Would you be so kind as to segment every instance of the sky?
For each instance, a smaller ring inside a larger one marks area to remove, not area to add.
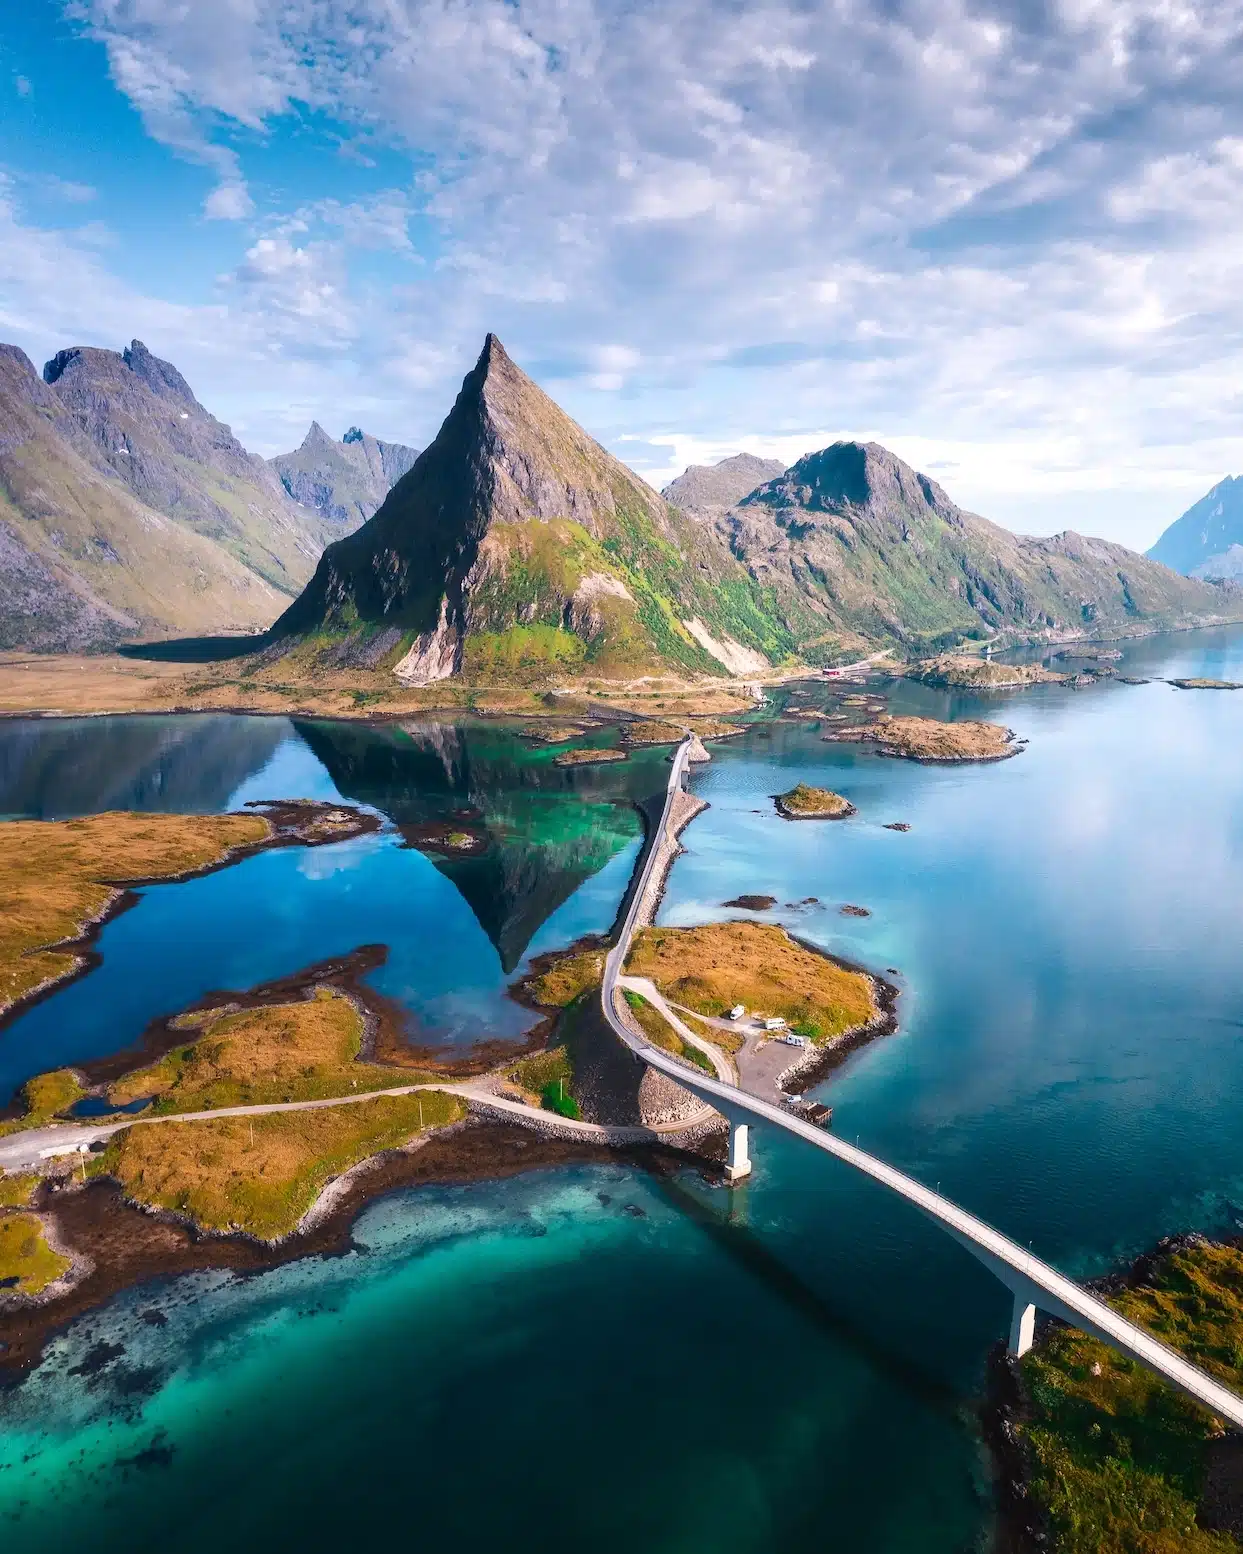
[[[0,335],[41,363],[65,345],[122,347],[135,337],[182,369],[202,402],[265,456],[297,446],[313,417],[339,437],[350,424],[420,447],[431,439],[489,331],[584,426],[653,483],[743,449],[789,461],[842,437],[878,440],[938,480],[957,502],[1029,534],[1073,528],[1144,548],[1198,496],[1243,464],[1243,5],[1167,0],[803,0],[76,0],[23,0],[0,25]]]

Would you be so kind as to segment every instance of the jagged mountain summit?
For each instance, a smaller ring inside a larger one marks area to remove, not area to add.
[[[79,346],[58,352],[44,367],[43,378],[95,450],[96,458],[146,506],[216,543],[278,591],[295,595],[310,576],[326,538],[322,521],[293,504],[267,462],[244,449],[229,429],[203,408],[176,367],[153,356],[137,339],[123,353]]]
[[[1181,573],[1197,578],[1243,580],[1243,475],[1223,479],[1164,531],[1147,555]]]
[[[711,466],[692,465],[663,489],[662,494],[667,501],[695,517],[712,518],[734,506],[760,485],[782,475],[786,467],[779,460],[761,458],[751,454],[741,453],[724,459]]]
[[[396,481],[413,465],[420,451],[404,444],[385,442],[352,426],[338,443],[317,422],[313,422],[299,449],[269,460],[289,497],[336,527],[335,537],[355,529],[375,513]]]
[[[145,489],[154,500],[159,461],[150,460],[141,416],[126,415],[119,426],[111,420],[111,400],[105,388],[87,392],[91,364],[54,358],[50,385],[41,379],[28,357],[16,346],[0,344],[0,647],[52,652],[99,650],[139,636],[261,631],[288,597],[208,533],[152,507],[135,492]],[[175,370],[139,349],[131,347],[132,367],[115,357],[135,380],[134,398],[144,406],[163,403],[164,422],[199,421],[192,395]],[[174,473],[177,492],[192,489],[194,464],[188,460]],[[312,558],[299,550],[300,568],[309,574]]]
[[[1005,632],[1014,639],[1059,639],[1201,624],[1243,617],[1243,594],[1179,575],[1121,546],[1068,531],[1050,538],[1021,537],[955,505],[940,486],[876,443],[840,442],[801,459],[784,474],[753,491],[716,523],[734,553],[781,604],[797,597],[824,619],[825,639],[840,650],[852,642],[892,642],[913,653]]]
[[[312,582],[272,630],[277,653],[305,648],[320,666],[389,667],[407,683],[423,684],[464,671],[476,677],[531,679],[585,671],[613,678],[665,667],[693,673],[756,672],[795,650],[790,628],[770,611],[753,579],[712,533],[671,507],[579,427],[513,363],[492,334],[438,434],[363,528],[326,548]]]

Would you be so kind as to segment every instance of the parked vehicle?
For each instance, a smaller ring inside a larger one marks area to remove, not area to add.
[[[801,1048],[807,1045],[805,1037],[792,1033],[788,1033],[780,1038],[784,1044]]]
[[[728,1011],[728,1017],[732,1022],[741,1019],[746,1013],[744,1004],[737,1004]]]
[[[763,1028],[767,1031],[777,1031],[785,1029],[787,1024],[784,1018],[778,1017],[768,1017],[763,1022]]]

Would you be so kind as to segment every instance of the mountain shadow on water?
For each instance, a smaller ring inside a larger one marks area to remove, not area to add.
[[[457,888],[498,953],[505,972],[515,969],[539,927],[586,881],[642,833],[636,802],[663,780],[656,757],[597,767],[557,768],[546,750],[528,750],[511,730],[493,726],[412,722],[375,728],[300,722],[295,727],[345,798],[381,809]],[[469,852],[451,853],[425,838],[438,825],[467,832],[483,844]]]

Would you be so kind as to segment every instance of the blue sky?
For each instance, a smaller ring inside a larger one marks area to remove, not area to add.
[[[586,427],[653,481],[744,448],[789,459],[841,436],[875,437],[936,477],[959,502],[1028,533],[1075,527],[1142,547],[1215,481],[1243,465],[1243,4],[1144,0],[888,1],[546,0],[26,0],[0,27],[0,334],[41,362],[63,345],[145,343],[185,371],[201,400],[263,454],[296,445],[313,416],[339,435],[351,422],[405,442],[429,441],[489,329]]]

